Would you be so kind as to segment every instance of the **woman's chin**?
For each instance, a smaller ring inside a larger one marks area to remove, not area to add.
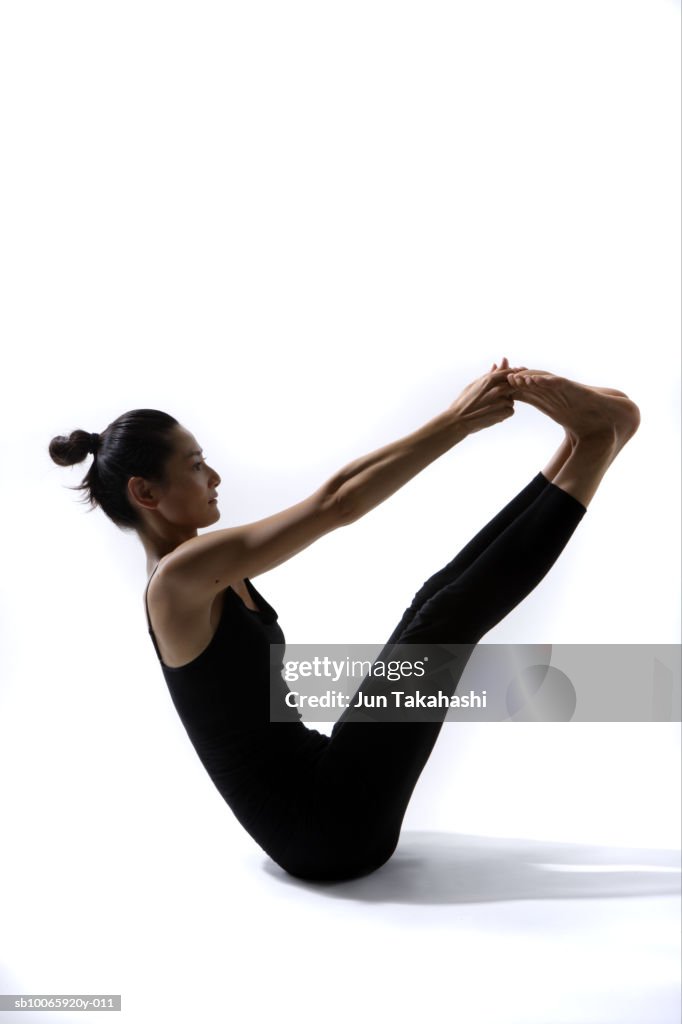
[[[216,523],[221,518],[221,514],[216,504],[210,504],[208,511],[204,518],[197,523],[196,529],[203,529]]]

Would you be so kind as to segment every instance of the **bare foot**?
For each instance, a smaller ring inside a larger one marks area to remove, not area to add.
[[[618,451],[633,435],[639,426],[640,416],[638,407],[625,394],[614,389],[596,388],[581,384],[545,371],[529,371],[525,369],[508,375],[508,380],[514,391],[514,399],[525,401],[547,414],[566,429],[572,439],[581,440],[592,437],[610,438]]]
[[[555,376],[548,371],[540,370],[530,370],[526,367],[522,366],[510,371],[516,375],[524,376],[523,370],[528,375]],[[629,397],[625,393],[619,390],[615,389],[583,385],[591,390],[602,394],[619,396],[625,398]],[[514,398],[538,406],[527,394],[524,395],[522,385],[519,383],[520,392],[515,394]],[[571,429],[565,427],[566,433],[572,444],[577,443],[578,435]]]
[[[544,376],[556,376],[549,371],[539,370],[530,370],[526,367],[510,368],[510,372],[517,376],[525,377],[525,375]],[[614,389],[585,385],[581,385],[599,393],[620,396],[625,398],[629,397],[624,392]],[[517,396],[523,400],[521,395]]]

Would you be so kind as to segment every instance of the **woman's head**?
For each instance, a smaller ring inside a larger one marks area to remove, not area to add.
[[[77,429],[68,436],[55,436],[49,444],[49,454],[57,465],[68,466],[82,462],[89,453],[93,453],[93,461],[82,482],[76,489],[84,492],[84,498],[93,508],[98,506],[122,530],[144,530],[149,517],[160,517],[183,529],[196,529],[216,521],[219,516],[214,498],[220,478],[201,458],[200,448],[193,436],[173,417],[159,410],[139,409],[125,413],[109,424],[101,435]]]

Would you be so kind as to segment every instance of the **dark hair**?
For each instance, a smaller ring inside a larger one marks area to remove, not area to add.
[[[98,506],[120,529],[129,530],[140,526],[140,517],[128,498],[127,485],[131,476],[139,476],[158,482],[163,482],[166,463],[174,451],[170,433],[178,423],[175,418],[161,411],[149,409],[137,409],[125,413],[108,425],[102,434],[92,434],[83,430],[75,430],[68,436],[55,436],[49,444],[49,455],[58,466],[69,466],[82,462],[90,451],[94,453],[93,461],[81,484],[71,489],[85,492],[82,500],[90,504],[91,510]]]

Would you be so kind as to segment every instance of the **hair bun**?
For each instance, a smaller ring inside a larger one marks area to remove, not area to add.
[[[80,484],[69,489],[80,492],[83,502],[93,509],[98,506],[115,525],[123,530],[138,530],[145,525],[136,503],[132,501],[128,489],[129,478],[138,476],[148,480],[165,481],[169,459],[175,454],[179,439],[174,435],[179,423],[175,418],[159,410],[149,409],[139,409],[126,412],[108,424],[101,433],[76,430],[67,436],[53,437],[48,448],[51,459],[59,466],[72,466],[86,459],[89,453],[94,454]]]
[[[90,452],[96,450],[94,438],[98,438],[96,444],[98,449],[101,440],[100,435],[91,433],[81,430],[75,430],[69,436],[59,435],[54,437],[49,444],[49,455],[56,464],[62,466],[70,466],[82,462]]]

